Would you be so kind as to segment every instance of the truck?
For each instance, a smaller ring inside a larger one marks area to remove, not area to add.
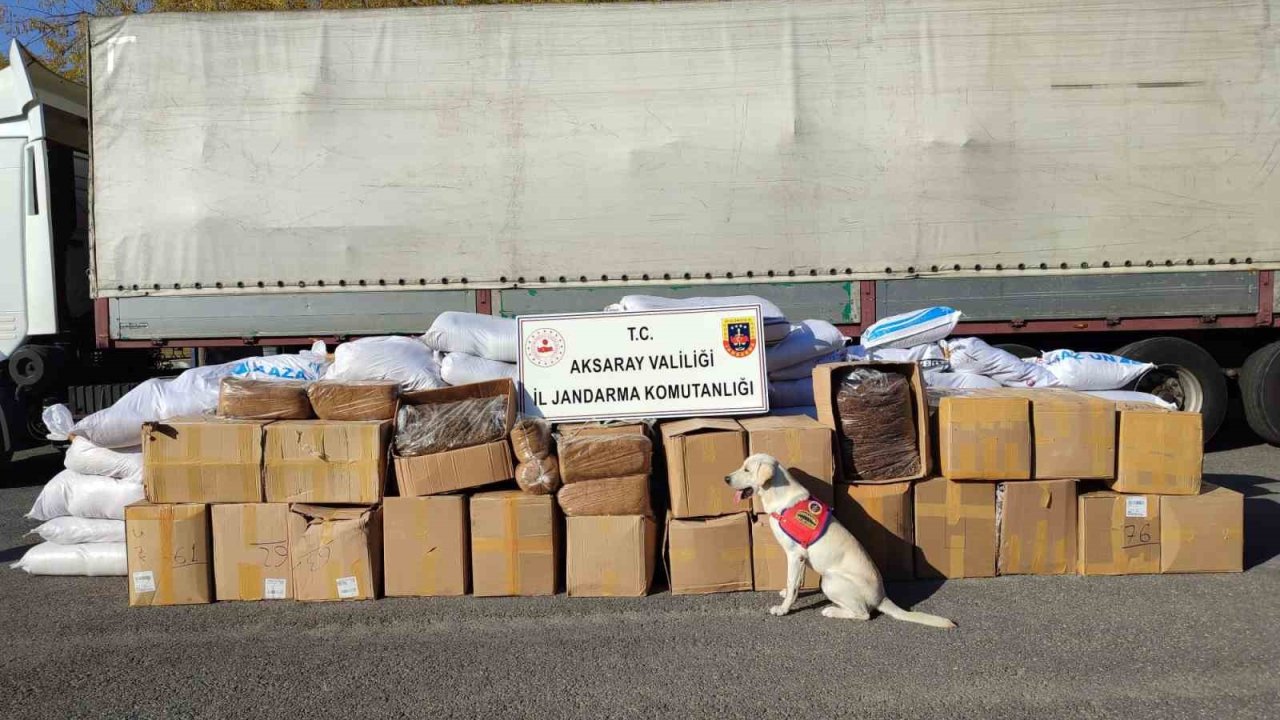
[[[5,405],[5,448],[25,428],[38,435],[32,408],[82,391],[67,384],[122,353],[142,353],[122,366],[141,368],[161,348],[255,351],[368,335],[421,332],[444,310],[515,315],[601,309],[627,294],[767,296],[794,318],[830,319],[853,339],[878,318],[939,303],[964,311],[957,333],[984,336],[1026,356],[1058,347],[1110,351],[1156,364],[1135,386],[1203,415],[1206,441],[1222,425],[1230,396],[1239,395],[1247,422],[1263,440],[1280,443],[1280,292],[1273,278],[1280,261],[1280,38],[1271,22],[1280,0],[1207,6],[1184,0],[1137,4],[953,2],[942,7],[829,0],[744,0],[727,2],[510,5],[274,13],[146,14],[94,19],[89,25],[89,83],[78,90],[44,70],[15,46],[4,74],[6,219],[3,271],[0,350],[20,403]]]

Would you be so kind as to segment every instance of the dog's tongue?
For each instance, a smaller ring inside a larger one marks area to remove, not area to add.
[[[745,499],[745,491],[740,489],[735,492],[735,497],[736,501],[741,502]]]

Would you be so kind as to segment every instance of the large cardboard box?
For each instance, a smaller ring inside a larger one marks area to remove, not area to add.
[[[157,504],[138,502],[125,507],[127,565],[130,606],[154,606],[210,603],[213,599],[213,588],[211,576],[210,525],[208,506],[204,504]]]
[[[1113,491],[1124,493],[1149,493],[1173,495],[1195,495],[1199,492],[1203,466],[1202,416],[1198,413],[1168,411],[1150,403],[1117,403],[1118,427],[1118,447],[1115,479],[1108,484]]]
[[[725,418],[702,418],[663,423],[661,427],[667,463],[667,470],[672,514],[678,519],[726,515],[749,510],[750,502],[736,500],[734,491],[724,480],[728,474],[740,469],[747,455],[746,433],[737,421]]]
[[[1077,482],[1072,480],[1039,480],[1035,481],[1003,483],[997,487],[997,507],[999,546],[997,573],[1001,575],[1050,575],[1075,574],[1077,541]]]
[[[753,576],[749,515],[745,512],[726,516],[700,519],[680,519],[668,514],[666,536],[667,572],[672,595],[699,594],[752,590]]]
[[[457,596],[469,593],[471,566],[468,509],[468,498],[461,496],[430,496],[426,497],[386,497],[383,505],[385,594],[390,597],[431,596]]]
[[[1200,494],[1192,496],[1161,496],[1160,501],[1160,569],[1162,573],[1238,572],[1243,571],[1243,513],[1244,497],[1240,493],[1209,483],[1202,483]]]
[[[215,598],[219,601],[247,601],[293,599],[292,566],[289,550],[288,526],[289,508],[285,503],[214,504],[211,508]]]
[[[1155,495],[1126,495],[1103,490],[1080,493],[1078,504],[1079,519],[1077,560],[1080,575],[1121,575],[1159,573],[1161,565],[1161,498]]]
[[[560,583],[561,528],[562,518],[553,497],[548,495],[536,496],[517,491],[493,491],[472,495],[470,502],[473,592],[477,596],[535,596],[556,594]]]
[[[567,547],[566,562],[567,594],[577,597],[635,597],[647,595],[651,586],[657,555],[657,533],[655,520],[646,516],[583,516],[566,518]]]
[[[758,591],[785,589],[788,580],[786,555],[773,532],[767,515],[756,516],[751,526],[753,581],[753,588]],[[801,590],[811,590],[819,588],[821,578],[815,570],[806,563],[801,585]]]
[[[262,470],[264,427],[271,421],[259,420],[237,420],[202,416],[144,423],[142,427],[143,449],[143,479],[146,496],[152,503],[194,503],[259,502],[263,501]]]
[[[1027,398],[977,390],[958,394],[949,394],[941,398],[938,409],[938,451],[941,475],[954,480],[1006,480],[1027,479],[1031,478],[1031,455],[1032,435],[1030,402]]]
[[[404,457],[395,456],[394,462],[397,483],[400,496],[417,496],[441,494],[485,486],[497,482],[514,479],[515,471],[509,439],[427,455]],[[476,398],[507,397],[506,429],[509,433],[515,419],[517,404],[514,384],[508,379],[498,380],[403,394],[400,400],[400,405],[444,404]]]
[[[861,361],[818,365],[813,371],[814,398],[819,422],[833,431],[835,442],[836,471],[838,478],[846,478],[849,474],[839,451],[840,431],[839,413],[836,407],[836,396],[841,382],[855,369],[861,367],[902,374],[908,378],[911,388],[913,411],[916,422],[916,433],[920,456],[919,472],[904,477],[869,480],[859,480],[859,483],[880,483],[884,484],[915,480],[926,477],[930,474],[932,458],[928,401],[919,365],[915,363]]]
[[[915,573],[918,578],[994,577],[996,568],[996,550],[995,485],[984,483],[961,483],[942,478],[934,478],[916,484],[914,489],[915,517]]]
[[[1070,390],[1056,389],[1010,389],[998,391],[1022,396],[1031,400],[1034,449],[1032,475],[1035,479],[1108,479],[1114,477],[1116,456],[1116,423],[1114,402]]]
[[[331,503],[368,505],[377,503],[382,497],[386,482],[391,425],[390,421],[351,421],[308,420],[304,421],[278,421],[266,427],[265,494],[269,502]]]
[[[835,503],[833,486],[835,471],[832,432],[829,428],[806,416],[769,416],[743,419],[739,422],[748,434],[748,454],[765,453],[777,458],[796,480],[809,491],[810,495],[829,505]],[[757,495],[752,498],[752,512],[757,513],[765,512]]]
[[[381,595],[382,577],[382,508],[378,506],[325,506],[293,503],[290,507],[289,536],[295,599],[303,601],[373,600]]]
[[[835,511],[837,519],[864,547],[885,580],[911,580],[914,576],[914,516],[912,482],[873,485],[840,483],[836,485]]]

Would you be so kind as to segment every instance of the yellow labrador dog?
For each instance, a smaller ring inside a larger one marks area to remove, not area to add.
[[[770,613],[779,616],[787,614],[795,601],[803,577],[806,560],[821,576],[821,590],[834,604],[821,612],[825,617],[867,621],[873,608],[895,619],[942,628],[955,628],[950,620],[930,614],[903,610],[886,597],[881,576],[865,550],[855,538],[833,518],[831,508],[816,500],[769,454],[754,454],[746,459],[742,468],[725,477],[726,483],[736,490],[739,500],[759,495],[764,510],[770,514],[770,525],[787,558],[787,586],[781,591],[782,603],[770,608]]]

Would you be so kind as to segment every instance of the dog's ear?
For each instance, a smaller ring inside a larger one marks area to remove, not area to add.
[[[776,462],[772,460],[764,460],[757,463],[755,470],[755,479],[758,485],[762,487],[768,486],[772,481],[776,467]]]

